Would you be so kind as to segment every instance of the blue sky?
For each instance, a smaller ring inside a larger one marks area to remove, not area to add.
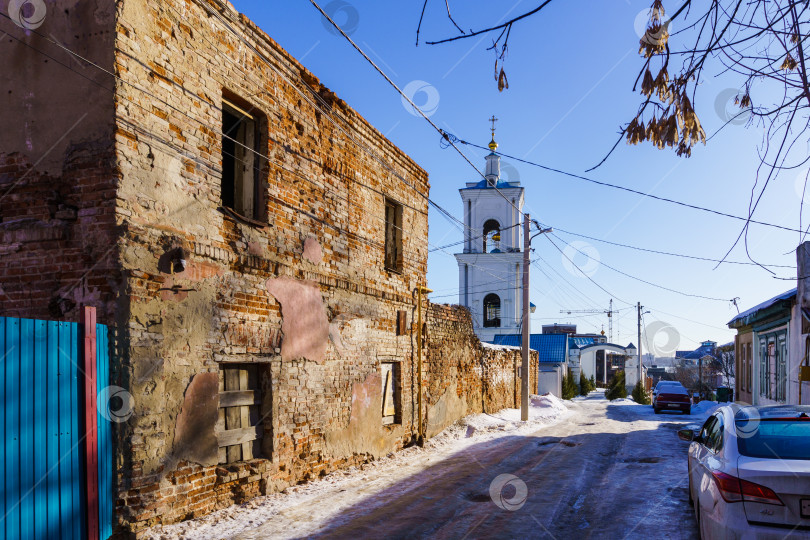
[[[425,16],[420,46],[413,46],[422,2],[375,2],[355,0],[322,0],[320,4],[351,32],[351,36],[401,88],[425,88],[414,95],[414,101],[431,109],[433,122],[462,139],[484,145],[489,141],[488,117],[499,117],[497,137],[502,152],[579,174],[598,162],[615,141],[619,126],[631,119],[640,101],[631,89],[642,63],[638,53],[637,16],[649,8],[649,1],[597,2],[553,2],[547,9],[513,28],[505,66],[510,88],[499,93],[493,76],[494,55],[486,49],[492,38],[472,38],[434,47],[423,41],[456,35],[440,1],[433,0]],[[451,149],[441,149],[437,132],[403,106],[401,98],[343,38],[329,31],[322,17],[308,1],[276,2],[241,0],[233,4],[430,173],[431,199],[461,218],[462,210],[458,190],[477,173]],[[546,225],[614,242],[711,258],[722,258],[740,231],[741,222],[590,184],[520,163],[511,163],[510,179],[517,177],[526,189],[526,211]],[[534,239],[534,255],[543,271],[533,268],[531,300],[539,307],[532,317],[533,330],[551,322],[576,322],[581,331],[597,331],[608,322],[605,316],[561,315],[560,309],[606,309],[611,296],[620,311],[614,320],[614,342],[637,342],[635,311],[627,306],[640,301],[649,312],[644,322],[662,321],[677,329],[677,349],[691,349],[704,339],[729,342],[734,334],[724,325],[738,312],[730,302],[687,297],[635,281],[599,264],[591,278],[612,294],[608,295],[577,271],[568,271],[561,255],[545,238]],[[672,151],[622,144],[605,164],[585,176],[737,215],[746,214],[763,128],[729,125],[707,144],[696,147],[690,160],[676,157]],[[795,286],[795,281],[778,280],[758,267],[712,263],[652,254],[585,240],[597,251],[599,260],[621,271],[682,292],[724,299],[738,298],[742,310]],[[798,228],[801,198],[795,188],[797,173],[786,173],[769,187],[754,218]],[[739,81],[718,75],[720,66],[712,66],[698,93],[697,112],[709,136],[723,124],[724,98],[733,95]],[[749,252],[762,263],[794,265],[799,234],[754,225],[749,235]],[[457,2],[455,18],[464,29],[488,26],[535,7],[536,1],[484,2]],[[430,253],[428,280],[435,301],[456,303],[458,286],[455,247]],[[460,240],[461,232],[438,213],[431,210],[429,243],[437,247]],[[648,336],[661,350],[675,346],[671,331]],[[464,145],[460,148],[482,169],[484,152]],[[748,260],[740,245],[732,253],[730,260]],[[777,269],[778,276],[795,278],[795,268]],[[568,243],[584,240],[558,231],[559,238]],[[575,252],[575,262],[587,267],[590,261]]]

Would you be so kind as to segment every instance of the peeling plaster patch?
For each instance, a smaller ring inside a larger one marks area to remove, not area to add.
[[[398,435],[384,431],[382,427],[382,412],[381,379],[379,373],[372,373],[362,382],[354,383],[352,387],[351,410],[349,425],[344,429],[337,429],[326,434],[326,451],[333,456],[343,456],[357,454],[370,454],[377,457],[387,453]]]
[[[264,248],[260,242],[249,241],[247,244],[248,246],[248,251],[250,255],[260,256],[264,256],[265,252]]]
[[[341,333],[347,328],[351,329],[353,317],[345,314],[340,314],[331,321],[329,325],[329,337],[335,348],[340,356],[345,356],[349,351],[349,343],[344,342]]]
[[[436,435],[458,419],[467,415],[467,405],[465,400],[458,396],[457,384],[453,382],[445,391],[435,404],[426,411],[427,423],[425,435],[430,438]]]
[[[323,258],[323,252],[320,244],[315,237],[310,236],[305,239],[303,253],[303,257],[310,262],[317,265],[321,263]]]
[[[204,465],[216,465],[218,461],[218,446],[214,428],[217,422],[219,401],[218,394],[218,372],[207,372],[195,375],[187,387],[181,411],[177,419],[174,436],[173,457],[178,460],[186,460]]]
[[[356,314],[351,315],[347,314],[340,314],[333,319],[329,326],[329,337],[340,356],[345,356],[353,354],[374,356],[375,354],[373,347],[369,351],[369,344],[375,342],[372,333],[369,328],[369,321],[366,317]]]
[[[278,300],[282,307],[282,327],[283,337],[281,350],[283,360],[291,360],[303,357],[318,363],[323,362],[329,340],[330,328],[320,290],[317,285],[309,281],[301,281],[284,276],[269,280],[265,283],[267,290]]]

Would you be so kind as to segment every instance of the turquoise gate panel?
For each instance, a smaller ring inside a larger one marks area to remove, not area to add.
[[[113,503],[114,499],[113,484],[113,466],[114,460],[112,436],[112,422],[105,417],[106,405],[102,403],[98,408],[98,456],[99,516],[99,539],[106,540],[111,536],[113,524]],[[108,327],[97,323],[97,395],[104,395],[103,390],[110,385],[110,367],[108,333]]]
[[[86,537],[86,493],[83,452],[83,364],[79,344],[80,339],[79,324],[73,323],[0,317],[0,403],[3,407],[0,417],[4,440],[0,449],[0,538],[11,539],[61,538],[78,540]],[[98,429],[100,538],[105,540],[111,536],[113,517],[112,433],[110,421],[99,415]],[[109,385],[108,329],[98,324],[97,356],[98,362],[97,393]]]

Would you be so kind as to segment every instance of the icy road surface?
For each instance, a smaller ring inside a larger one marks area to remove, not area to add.
[[[452,427],[423,448],[410,448],[364,468],[334,473],[321,480],[220,511],[197,520],[150,530],[148,538],[232,538],[250,539],[318,537],[325,538],[490,538],[494,537],[571,538],[698,538],[693,516],[687,502],[686,451],[688,444],[677,439],[676,430],[688,424],[699,424],[707,417],[713,404],[703,403],[693,408],[693,415],[667,414],[655,415],[650,406],[638,405],[629,400],[607,401],[598,391],[588,397],[562,402],[552,397],[533,398],[532,417],[527,426],[517,422],[519,411],[506,410],[493,415],[475,415],[465,419],[466,425]]]

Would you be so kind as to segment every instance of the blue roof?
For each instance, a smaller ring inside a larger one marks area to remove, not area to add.
[[[728,327],[736,323],[739,325],[744,325],[749,323],[754,320],[759,312],[768,308],[784,300],[788,300],[796,296],[797,292],[797,288],[793,288],[762,303],[754,307],[739,314],[730,321],[729,320]]]
[[[676,358],[691,359],[697,360],[706,356],[716,357],[715,351],[714,347],[707,345],[703,345],[692,351],[676,351]]]
[[[567,359],[567,353],[566,348],[568,337],[564,334],[530,334],[530,348],[539,352],[539,362],[556,363],[564,363]],[[522,346],[522,335],[518,334],[512,335],[496,335],[492,343],[496,345]]]
[[[467,187],[461,189],[491,189],[494,187],[489,184],[487,180],[485,178],[473,186]],[[500,189],[511,188],[515,188],[520,187],[519,183],[512,183],[503,181],[499,178],[497,181],[496,186],[493,186]]]
[[[572,337],[571,339],[579,348],[590,345],[594,343],[594,338],[586,337]]]

